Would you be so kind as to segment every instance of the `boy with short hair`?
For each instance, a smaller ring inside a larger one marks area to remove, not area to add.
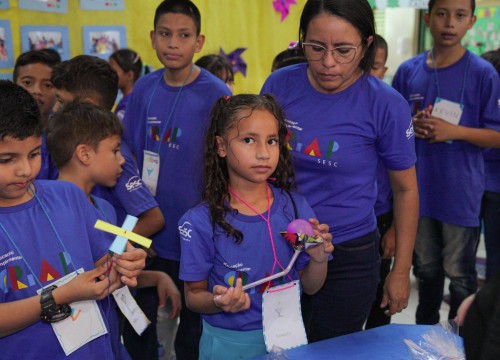
[[[202,184],[201,180],[204,136],[210,121],[210,109],[219,97],[232,95],[222,80],[193,64],[194,54],[201,51],[205,39],[201,32],[201,15],[195,4],[188,0],[165,0],[160,3],[155,12],[154,27],[150,34],[153,48],[164,68],[142,77],[136,83],[123,121],[125,128],[124,140],[128,143],[137,159],[143,180],[153,192],[166,218],[166,227],[152,238],[159,257],[153,259],[151,268],[168,272],[176,281],[182,292],[183,285],[178,278],[180,254],[180,240],[178,230],[178,221],[187,210],[201,201]],[[179,359],[198,358],[198,346],[200,334],[200,324],[199,315],[191,312],[184,306],[182,312],[176,339],[176,352]],[[142,351],[143,347],[138,346],[138,352]]]
[[[74,185],[64,182],[34,180],[40,168],[41,133],[43,128],[38,107],[34,99],[24,89],[8,81],[0,81],[0,260],[1,287],[0,296],[0,344],[4,358],[64,358],[69,348],[71,359],[89,359],[99,357],[105,359],[114,359],[107,329],[107,318],[99,303],[94,301],[104,298],[123,284],[136,286],[136,277],[144,266],[145,252],[138,249],[114,258],[108,272],[108,249],[110,242],[106,234],[93,228],[97,218],[94,210],[81,191]],[[73,315],[71,305],[79,307],[86,305],[90,312],[78,313],[73,320],[61,323],[61,329],[52,328],[51,323],[61,321]],[[46,287],[62,280],[67,275],[76,275],[77,268],[85,271],[65,283]],[[76,333],[81,337],[76,341],[71,339]]]
[[[386,65],[387,60],[388,56],[388,45],[385,39],[380,35],[376,33],[376,39],[375,43],[377,48],[376,47],[376,51],[375,60],[370,73],[381,80],[383,80],[388,69]]]
[[[420,200],[420,216],[415,247],[415,259],[419,284],[419,303],[416,314],[416,323],[421,324],[434,324],[439,322],[439,309],[442,301],[445,274],[450,278],[450,307],[449,318],[454,318],[458,307],[463,299],[477,290],[477,276],[475,268],[475,252],[479,234],[479,218],[481,199],[484,189],[484,165],[481,147],[500,148],[500,120],[498,75],[490,64],[465,49],[460,41],[475,22],[475,0],[431,0],[424,20],[433,38],[433,48],[403,63],[394,77],[393,85],[408,101],[412,109],[418,161],[416,166]]]
[[[62,63],[54,68],[52,79],[55,89],[57,102],[54,108],[56,110],[68,103],[75,101],[88,101],[110,111],[114,104],[118,90],[118,75],[106,61],[89,55],[80,55]],[[112,188],[97,186],[94,191],[97,195],[107,200],[114,206],[117,213],[117,220],[120,225],[128,214],[138,217],[139,221],[134,229],[135,233],[148,237],[160,230],[164,225],[164,218],[157,203],[147,188],[142,185],[135,162],[127,146],[122,142],[120,150],[126,161],[122,168],[123,172],[116,185]]]
[[[23,53],[16,60],[13,72],[13,81],[28,91],[34,97],[38,104],[41,112],[43,125],[47,125],[46,124],[55,102],[55,92],[51,81],[52,69],[61,62],[61,58],[56,51],[50,49],[34,50]]]
[[[34,97],[37,102],[41,112],[43,125],[46,125],[55,103],[55,92],[51,81],[52,69],[62,61],[56,50],[48,49],[28,51],[22,54],[16,59],[13,72],[13,81],[17,84],[25,89]],[[45,146],[45,139],[42,134],[42,165],[37,179],[56,179],[58,175],[57,171],[52,163]]]
[[[107,62],[96,57],[85,55],[81,55],[62,63],[53,70],[53,82],[56,90],[57,108],[62,108],[72,102],[89,102],[106,110],[111,110],[118,90],[118,79],[116,73]],[[116,225],[120,226],[127,214],[138,217],[139,221],[133,231],[141,235],[148,237],[158,231],[164,224],[163,216],[155,200],[147,188],[143,186],[134,159],[127,146],[121,141],[120,151],[125,160],[122,167],[122,172],[115,185],[111,188],[109,184],[101,183],[95,184],[92,193],[112,204],[116,212]],[[169,298],[172,308],[170,318],[177,317],[181,307],[179,291],[167,274],[163,274],[156,271],[144,271],[139,278],[140,286],[142,292],[150,293],[155,300],[149,312],[142,308],[154,325],[158,306],[163,307]],[[150,325],[144,333],[153,335],[156,343],[156,327]],[[129,324],[125,322],[125,328],[129,329]],[[142,349],[142,355],[148,352]],[[157,348],[155,344],[155,351],[157,355]]]

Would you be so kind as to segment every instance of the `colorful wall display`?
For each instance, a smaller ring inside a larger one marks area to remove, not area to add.
[[[84,53],[102,58],[103,59],[107,60],[112,53],[127,46],[126,39],[126,30],[125,26],[84,26],[83,31]]]
[[[100,10],[109,11],[124,10],[125,6],[124,4],[124,0],[80,0],[80,9],[85,10]]]
[[[19,8],[23,9],[40,11],[60,13],[68,13],[68,0],[19,0]]]
[[[306,0],[254,0],[250,1],[222,0],[194,0],[202,15],[202,33],[206,38],[202,51],[195,55],[194,61],[206,54],[219,54],[221,48],[229,54],[237,49],[245,49],[234,62],[246,65],[245,77],[240,70],[235,75],[235,93],[251,92],[258,93],[263,83],[270,73],[273,59],[278,53],[287,48],[289,43],[298,39],[298,31],[300,16]],[[0,0],[0,6],[9,4],[7,8],[0,8],[0,19],[9,19],[11,32],[14,59],[23,51],[26,40],[21,33],[21,26],[62,26],[67,28],[68,45],[62,48],[70,53],[65,58],[92,52],[91,47],[85,46],[85,42],[90,40],[85,38],[84,27],[110,26],[114,28],[123,27],[126,46],[138,52],[144,63],[156,70],[162,66],[151,46],[150,32],[153,28],[154,12],[160,1],[122,0],[48,0],[42,1],[30,0]],[[484,7],[479,6],[477,12],[478,22],[465,40],[469,49],[475,43],[481,43],[481,47],[476,47],[473,51],[482,52],[491,47],[497,46],[500,30],[500,5],[495,5],[481,12]],[[421,0],[369,0],[370,5],[392,7],[400,6],[423,7]],[[12,68],[0,68],[0,73],[12,73]],[[96,55],[106,58],[110,55],[108,48],[105,53]]]
[[[8,68],[13,67],[14,63],[14,58],[13,47],[11,31],[10,22],[9,20],[0,20],[0,68]]]
[[[21,26],[22,52],[33,50],[37,50],[49,48],[57,51],[61,55],[62,60],[66,60],[70,58],[70,45],[68,32],[68,28],[64,26]]]

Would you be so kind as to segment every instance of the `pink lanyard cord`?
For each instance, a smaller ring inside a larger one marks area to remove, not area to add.
[[[275,247],[273,235],[270,222],[271,211],[270,206],[270,191],[269,186],[266,182],[267,205],[268,203],[267,219],[257,210],[243,199],[229,186],[228,187],[229,192],[237,198],[244,204],[262,218],[267,225],[268,230],[270,238],[271,247],[273,252],[274,262],[272,270],[271,275],[273,274],[277,263],[283,271],[285,269],[278,260]],[[291,282],[292,278],[287,274]]]

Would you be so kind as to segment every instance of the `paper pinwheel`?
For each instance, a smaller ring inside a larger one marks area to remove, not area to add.
[[[121,228],[108,223],[98,219],[94,226],[95,228],[112,234],[117,235],[115,239],[109,249],[112,253],[122,254],[126,247],[127,240],[134,242],[148,249],[151,246],[152,240],[146,238],[131,231],[134,227],[138,220],[137,218],[129,215],[128,214]]]
[[[305,250],[312,246],[319,245],[317,244],[323,243],[323,239],[318,235],[310,236],[306,234],[298,233],[284,232],[280,232],[290,245],[296,250]]]
[[[281,14],[281,21],[284,21],[289,14],[290,8],[291,5],[295,5],[297,4],[296,0],[274,0],[273,2],[273,6],[276,12],[282,13]]]
[[[291,246],[294,248],[294,253],[287,267],[280,272],[249,284],[243,286],[243,290],[247,290],[258,285],[265,283],[280,277],[288,274],[292,268],[296,260],[300,253],[309,247],[317,245],[323,242],[323,240],[319,235],[311,236],[306,234],[298,233],[293,233],[285,231],[284,232],[280,232]],[[301,219],[297,219],[296,221]]]
[[[245,48],[238,48],[235,50],[227,54],[224,52],[222,48],[220,48],[220,56],[221,56],[227,59],[231,65],[234,73],[241,72],[245,77],[246,75],[247,65],[243,58],[242,59],[241,54],[247,49]]]

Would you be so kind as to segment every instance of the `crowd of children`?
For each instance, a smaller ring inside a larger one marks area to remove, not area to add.
[[[163,68],[145,72],[140,55],[129,49],[118,50],[106,61],[84,54],[62,62],[57,52],[37,49],[20,55],[14,67],[14,82],[0,81],[0,340],[5,358],[49,358],[158,359],[157,308],[169,308],[177,359],[242,359],[264,355],[276,344],[286,348],[388,324],[392,315],[408,307],[412,263],[419,282],[418,324],[437,324],[446,276],[450,279],[450,318],[463,323],[469,354],[500,355],[493,337],[483,343],[473,339],[475,330],[494,336],[498,321],[499,226],[500,96],[499,51],[477,56],[462,47],[461,39],[474,24],[475,0],[430,0],[424,19],[433,39],[433,48],[401,64],[394,77],[392,87],[382,81],[387,70],[388,45],[376,32],[373,12],[367,0],[307,0],[300,19],[298,42],[278,55],[259,95],[232,95],[234,75],[230,62],[218,55],[207,55],[192,63],[204,44],[199,10],[191,0],[163,0],[156,9],[150,41]],[[139,218],[132,232],[153,239],[152,248],[143,250],[130,244],[121,255],[108,252],[113,236],[93,228],[99,219],[120,227],[128,214]],[[483,218],[487,255],[487,288],[477,294],[475,255]],[[142,334],[136,333],[137,317],[120,316],[119,303],[133,304],[135,316],[142,311],[151,323]],[[304,219],[309,228],[290,231],[289,223]],[[123,96],[112,114],[119,89]]]

